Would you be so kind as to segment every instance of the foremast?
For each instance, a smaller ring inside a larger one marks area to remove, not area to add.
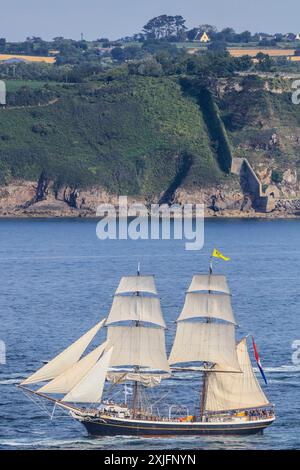
[[[162,379],[170,376],[170,368],[167,360],[164,331],[166,326],[162,313],[160,303],[153,276],[141,276],[139,265],[136,276],[127,276],[122,278],[116,291],[112,305],[106,324],[108,331],[108,342],[114,346],[114,352],[111,363],[112,367],[134,368],[132,373],[128,368],[121,376],[119,372],[110,371],[109,378],[116,383],[133,381],[132,415],[135,419],[141,403],[141,385],[152,387],[159,384]]]
[[[105,383],[108,379],[114,384],[133,380],[137,391],[140,383],[146,386],[157,386],[162,379],[170,376],[170,369],[167,359],[165,344],[165,325],[153,276],[142,276],[138,271],[138,275],[121,278],[107,319],[103,319],[71,345],[20,384],[23,390],[48,400],[65,408],[80,409],[68,403],[100,404]],[[84,352],[104,324],[107,328],[107,339],[89,353],[83,356]],[[42,383],[39,389],[28,389],[28,385]],[[62,395],[62,398],[54,398],[47,394]],[[114,367],[126,368],[125,371],[115,370]],[[135,411],[138,393],[136,393],[134,407]]]
[[[139,399],[139,382],[136,380],[134,380],[133,391],[132,410],[133,414],[133,418],[137,417],[136,416],[138,399]],[[140,366],[136,366],[134,370],[136,374],[138,374],[140,370]],[[138,263],[137,274],[137,276],[140,276],[140,263]],[[135,322],[135,326],[138,327],[140,326],[140,320],[136,320]],[[136,296],[139,296],[141,292],[137,291],[135,293]]]
[[[208,378],[207,371],[203,370],[202,381],[202,388],[200,391],[200,421],[203,421],[205,412],[205,407],[207,394]],[[213,261],[212,256],[210,257],[209,274],[208,283],[210,287],[211,282],[210,281],[212,275],[213,267]],[[209,323],[210,322],[210,318],[208,316],[205,322]],[[209,296],[211,294],[211,290],[209,288],[208,292]],[[206,366],[205,364],[204,367]]]

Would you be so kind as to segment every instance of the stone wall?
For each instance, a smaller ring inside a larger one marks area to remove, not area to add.
[[[233,158],[232,161],[231,172],[239,176],[240,180],[241,187],[245,195],[250,195],[252,199],[255,210],[262,212],[269,212],[275,209],[275,199],[273,195],[269,195],[265,193],[262,188],[262,185],[254,170],[246,158]]]

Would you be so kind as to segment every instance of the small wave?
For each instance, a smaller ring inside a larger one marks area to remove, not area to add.
[[[264,371],[268,372],[269,373],[299,373],[300,371],[300,365],[282,365],[278,367],[264,367]],[[254,367],[254,371],[259,373],[259,369],[256,367]]]
[[[19,383],[20,381],[21,380],[11,379],[5,379],[7,380],[2,380],[0,381],[0,385],[12,385],[16,384],[15,385]]]
[[[0,447],[11,447],[15,448],[19,447],[24,448],[65,448],[77,448],[80,446],[85,447],[87,446],[98,447],[107,446],[109,439],[106,437],[100,440],[98,439],[83,438],[73,439],[44,439],[30,440],[26,439],[14,440],[7,439],[0,440]],[[114,436],[112,439],[113,440],[117,439]]]
[[[284,382],[285,386],[298,387],[300,386],[300,382],[298,381],[289,380],[285,380]],[[282,380],[278,379],[272,379],[267,382],[270,384],[282,384]]]

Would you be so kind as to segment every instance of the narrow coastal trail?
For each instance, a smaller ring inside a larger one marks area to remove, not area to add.
[[[46,103],[42,104],[33,105],[23,106],[4,106],[3,105],[2,110],[8,111],[9,110],[23,109],[34,108],[47,107],[53,105],[59,101],[59,98],[55,98]]]

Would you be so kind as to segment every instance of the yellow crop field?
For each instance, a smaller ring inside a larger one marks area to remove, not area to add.
[[[37,56],[32,56],[13,54],[0,54],[0,61],[4,61],[14,59],[19,59],[30,62],[43,62],[51,64],[55,63],[55,57]]]
[[[258,48],[228,48],[228,50],[231,56],[236,57],[240,57],[245,55],[249,55],[250,57],[254,57],[259,53],[267,54],[268,55],[274,57],[287,57],[294,56],[295,50],[296,49],[282,49],[276,48],[278,49]]]

